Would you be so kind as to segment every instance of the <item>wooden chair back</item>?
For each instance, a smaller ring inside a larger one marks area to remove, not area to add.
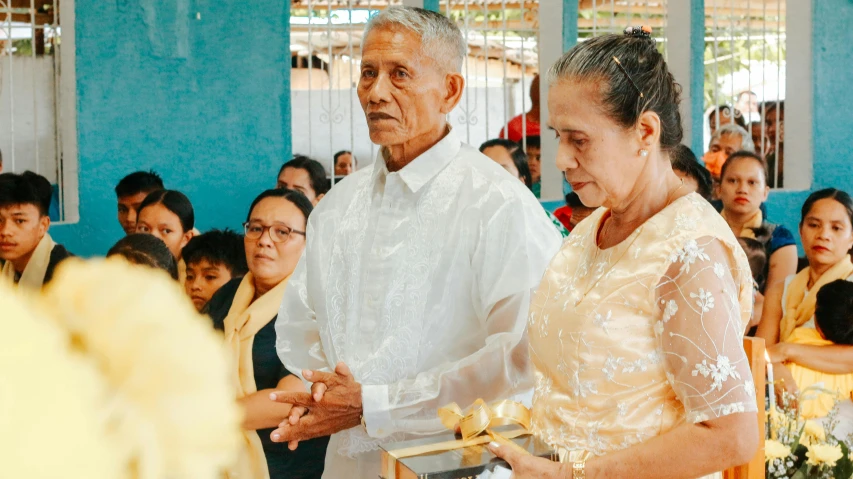
[[[766,370],[764,353],[765,349],[764,339],[744,337],[744,348],[750,365],[755,387],[755,397],[758,407],[757,423],[760,433],[759,449],[749,463],[725,470],[723,474],[724,479],[765,479],[765,458],[764,454],[765,438],[765,378]]]

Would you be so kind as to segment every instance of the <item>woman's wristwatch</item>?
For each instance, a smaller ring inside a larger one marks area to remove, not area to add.
[[[585,465],[586,461],[590,455],[590,453],[586,451],[572,451],[569,456],[569,461],[572,467],[572,479],[586,479],[585,470]]]

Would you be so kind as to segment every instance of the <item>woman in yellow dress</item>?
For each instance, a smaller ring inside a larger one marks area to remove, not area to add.
[[[533,433],[570,459],[562,464],[522,455],[501,446],[490,445],[491,450],[511,463],[514,479],[599,477],[664,478],[696,478],[748,462],[757,450],[758,438],[756,393],[741,340],[752,309],[752,282],[748,261],[727,224],[705,199],[689,191],[671,168],[670,153],[682,140],[678,87],[645,27],[628,29],[625,36],[606,35],[583,42],[564,55],[550,71],[549,122],[559,137],[557,165],[585,205],[602,206],[577,226],[550,265],[532,302],[529,326],[530,350],[536,381],[532,413]]]
[[[791,394],[817,384],[839,395],[818,394],[816,398],[800,401],[800,413],[808,419],[825,417],[837,399],[842,401],[842,414],[851,416],[850,396],[853,391],[853,346],[831,343],[815,327],[815,313],[818,295],[823,286],[837,280],[853,280],[853,263],[848,252],[853,246],[853,200],[845,191],[829,188],[812,193],[803,205],[801,218],[800,234],[809,267],[768,290],[761,322],[756,335],[764,338],[774,366],[779,387],[785,387]]]

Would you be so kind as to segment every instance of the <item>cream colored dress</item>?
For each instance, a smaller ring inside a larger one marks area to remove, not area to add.
[[[728,226],[713,207],[695,193],[673,201],[619,244],[603,251],[597,247],[595,236],[608,211],[602,207],[576,227],[550,265],[533,300],[529,322],[530,349],[535,372],[536,387],[533,403],[533,426],[535,434],[560,450],[586,450],[598,456],[630,447],[667,432],[686,421],[695,423],[735,413],[757,412],[754,385],[741,340],[752,311],[752,281],[747,259]]]

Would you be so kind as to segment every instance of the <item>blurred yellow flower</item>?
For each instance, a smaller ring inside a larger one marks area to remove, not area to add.
[[[808,464],[813,465],[818,465],[825,464],[831,467],[834,466],[837,461],[843,457],[842,449],[839,445],[816,444],[809,447],[807,452]]]
[[[826,434],[824,428],[818,423],[812,420],[807,420],[805,423],[803,433],[800,439],[800,443],[807,446],[814,444],[818,444],[826,441]]]
[[[0,446],[0,476],[11,478],[44,479],[114,479],[120,477],[120,466],[113,443],[105,433],[105,421],[98,405],[103,403],[106,387],[92,362],[70,350],[67,333],[43,315],[36,312],[35,304],[20,296],[21,292],[3,283],[0,287],[0,376]]]
[[[221,336],[213,330],[210,321],[199,315],[174,282],[156,270],[136,267],[119,258],[92,261],[68,260],[62,264],[39,302],[68,334],[76,350],[91,360],[110,392],[109,400],[99,405],[103,415],[108,415],[110,440],[118,451],[115,455],[125,469],[117,478],[147,479],[178,478],[217,478],[233,461],[239,444],[241,412],[234,399],[235,393],[227,372],[227,357]]]
[[[775,440],[767,440],[765,443],[765,459],[768,461],[776,459],[784,458],[790,455],[791,451],[789,447],[784,445],[779,442]]]

